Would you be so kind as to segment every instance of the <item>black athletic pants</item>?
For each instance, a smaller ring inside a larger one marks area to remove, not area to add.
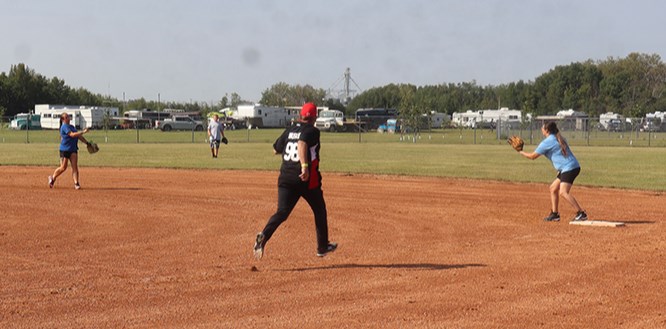
[[[286,221],[301,196],[307,201],[314,214],[315,221],[318,251],[326,250],[328,243],[327,211],[323,196],[323,192],[320,187],[313,189],[308,189],[306,184],[300,184],[297,186],[278,186],[278,208],[276,213],[271,216],[263,231],[265,237],[265,241],[268,241],[279,226]]]

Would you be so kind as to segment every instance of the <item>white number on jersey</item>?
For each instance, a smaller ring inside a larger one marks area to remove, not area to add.
[[[300,160],[298,155],[298,151],[297,142],[290,142],[286,144],[285,149],[283,153],[283,159],[286,161],[290,161],[299,162]]]

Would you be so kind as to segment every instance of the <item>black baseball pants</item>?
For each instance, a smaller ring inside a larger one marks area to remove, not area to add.
[[[317,240],[318,250],[326,250],[328,243],[328,235],[327,214],[326,205],[323,196],[323,192],[321,187],[313,189],[308,189],[307,184],[300,184],[296,186],[288,186],[278,186],[278,208],[275,214],[271,216],[263,231],[266,243],[280,225],[286,220],[301,197],[305,199],[311,208],[314,214]]]

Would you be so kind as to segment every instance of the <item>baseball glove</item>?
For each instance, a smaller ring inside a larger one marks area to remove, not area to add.
[[[515,150],[519,152],[523,150],[524,143],[523,139],[519,136],[514,136],[516,135],[512,136],[507,140],[507,143],[511,145]]]
[[[90,154],[93,154],[98,152],[99,150],[99,148],[97,144],[93,142],[88,142],[87,145],[87,149]]]
[[[221,142],[225,144],[225,145],[228,144],[228,139],[226,137],[222,137]]]

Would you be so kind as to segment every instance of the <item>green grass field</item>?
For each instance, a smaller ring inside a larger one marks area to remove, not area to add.
[[[550,183],[556,174],[548,160],[543,157],[533,161],[521,157],[504,142],[485,135],[477,134],[477,144],[470,144],[468,135],[461,137],[458,130],[425,134],[415,142],[411,139],[400,140],[400,136],[386,134],[322,133],[322,172],[361,173],[502,180],[506,181]],[[136,131],[93,131],[85,136],[99,143],[102,151],[93,155],[81,152],[81,166],[136,167],[248,170],[278,170],[281,160],[272,154],[272,142],[280,134],[281,129],[227,131],[231,144],[221,146],[221,158],[211,159],[205,132],[183,132],[139,131],[140,143],[136,143]],[[576,184],[593,186],[666,191],[666,148],[652,147],[609,147],[576,145],[571,139],[574,151],[584,169]],[[58,166],[58,136],[56,131],[30,131],[30,143],[25,142],[26,132],[11,132],[11,140],[3,130],[4,142],[0,142],[0,165]],[[533,150],[535,145],[527,145],[526,150]]]

